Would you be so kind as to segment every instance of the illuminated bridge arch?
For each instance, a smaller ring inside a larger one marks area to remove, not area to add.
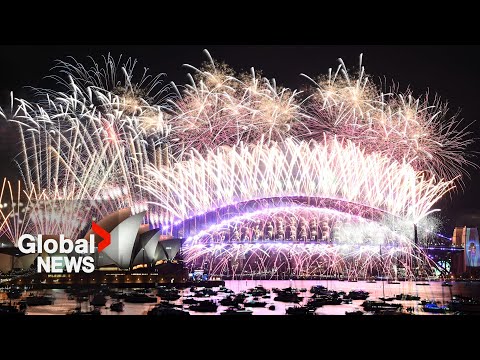
[[[257,199],[232,204],[177,222],[173,226],[169,225],[164,226],[164,232],[168,232],[175,237],[183,238],[187,239],[209,229],[213,225],[234,221],[239,218],[251,214],[259,214],[277,209],[282,209],[286,211],[291,208],[293,213],[301,209],[323,209],[335,211],[339,214],[343,214],[361,218],[373,221],[380,221],[387,216],[392,216],[383,210],[339,199],[335,199],[318,197],[296,196],[289,197],[276,197]]]

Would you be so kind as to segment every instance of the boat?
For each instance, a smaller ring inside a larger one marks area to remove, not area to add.
[[[203,291],[204,294],[210,296],[214,296],[218,295],[218,292],[213,290],[214,289],[209,288],[205,288]]]
[[[361,306],[363,307],[365,311],[374,311],[393,310],[391,309],[396,310],[402,308],[403,306],[402,304],[388,303],[377,301],[367,300],[363,302]]]
[[[400,282],[395,280],[388,280],[388,282],[386,283],[391,284],[400,284]]]
[[[111,311],[119,312],[123,312],[124,308],[124,303],[120,301],[115,302],[111,303],[110,308]]]
[[[243,298],[242,301],[238,301],[232,296],[228,296],[223,299],[220,300],[220,304],[223,306],[234,306],[238,304],[243,302]],[[199,302],[200,301],[196,301],[195,304],[198,304]],[[192,303],[193,305],[193,302]]]
[[[441,286],[444,287],[451,287],[453,286],[452,283],[445,281],[443,281]]]
[[[159,304],[150,309],[147,313],[147,315],[152,316],[185,316],[190,315],[189,312],[178,309],[172,307],[168,307],[161,305],[163,304]]]
[[[476,299],[467,297],[455,296],[453,296],[451,301],[450,301],[448,306],[450,310],[463,313],[480,313],[480,301]]]
[[[80,311],[82,310],[78,307],[73,310],[67,313],[66,315],[74,316],[77,315],[91,315],[96,316],[101,315],[101,312],[99,308],[96,308],[92,310],[88,311]]]
[[[369,296],[369,292],[362,290],[353,290],[349,292],[348,295],[344,296],[344,298],[348,298],[354,300],[366,300]]]
[[[90,305],[95,306],[105,306],[107,300],[106,299],[104,295],[100,294],[95,294],[90,302]]]
[[[221,286],[218,291],[219,292],[221,292],[229,294],[233,294],[234,292],[234,291],[227,288],[223,286]]]
[[[126,295],[124,292],[120,292],[111,290],[110,293],[110,297],[114,299],[124,299]]]
[[[301,293],[307,292],[307,289],[305,288],[300,288],[299,291]]]
[[[421,283],[416,283],[417,286],[430,286],[430,283],[426,282],[419,282]]]
[[[182,296],[176,293],[165,293],[163,294],[157,294],[157,296],[161,298],[162,300],[171,301],[175,301],[177,300]]]
[[[357,311],[345,311],[345,315],[354,316],[362,315],[365,313],[360,310],[355,310]]]
[[[397,300],[417,301],[420,300],[420,296],[407,294],[399,294],[401,295],[396,295],[395,298]]]
[[[146,288],[135,288],[131,290],[134,290],[132,291],[138,293],[147,294],[151,293],[151,290]],[[161,289],[165,287],[159,287]]]
[[[26,307],[24,306],[20,306],[20,304],[14,304],[10,303],[0,303],[0,316],[3,315],[25,315]]]
[[[124,301],[130,303],[155,303],[157,302],[157,298],[153,296],[148,296],[150,295],[134,292],[133,293],[127,294],[125,297]]]
[[[51,296],[43,295],[35,295],[31,294],[25,298],[26,304],[29,306],[37,306],[52,305],[54,302],[55,298]]]
[[[286,302],[299,303],[303,298],[304,297],[299,297],[297,294],[285,292],[280,292],[274,299],[274,301]]]
[[[204,300],[206,301],[201,301],[197,304],[195,305],[191,305],[189,308],[189,310],[199,312],[216,312],[218,307],[218,305],[214,303],[215,302],[208,300]]]
[[[328,289],[325,287],[321,285],[315,285],[310,288],[310,292],[313,294],[325,294],[323,293],[328,292]]]
[[[239,309],[235,307],[229,307],[224,311],[219,314],[224,315],[252,315],[253,313],[253,311],[248,309]]]
[[[307,306],[314,307],[320,307],[326,305],[340,305],[344,301],[342,298],[329,296],[318,296],[318,295],[314,298],[309,300],[307,304]]]
[[[320,299],[312,299],[307,302],[306,306],[310,308],[314,308],[315,309],[323,306],[327,304],[326,303],[324,300]]]
[[[385,302],[396,300],[396,298],[394,297],[380,297],[379,299]]]
[[[297,289],[290,287],[286,288],[285,288],[280,291],[283,292],[290,293],[298,295],[300,293]]]
[[[10,289],[7,293],[8,300],[9,299],[13,299],[11,300],[19,299],[21,296],[23,292],[19,287],[17,287]]]
[[[251,300],[243,303],[245,307],[264,307],[266,306],[266,302],[259,301],[255,300]]]
[[[260,285],[252,289],[249,289],[247,292],[247,293],[252,295],[253,296],[262,296],[266,295],[269,291],[262,286]]]
[[[286,309],[286,314],[291,315],[312,315],[315,313],[315,309],[310,308],[305,306],[294,306]]]
[[[447,309],[447,307],[445,306],[438,306],[436,303],[432,302],[424,305],[423,308],[424,312],[433,313],[442,313],[442,314],[446,313]]]
[[[183,304],[194,305],[194,304],[198,304],[199,302],[200,301],[193,299],[195,298],[190,297],[186,297],[188,298],[183,299]]]

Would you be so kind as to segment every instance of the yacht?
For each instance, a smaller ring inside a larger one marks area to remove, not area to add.
[[[420,296],[407,294],[399,294],[401,295],[396,295],[395,298],[396,300],[400,300],[415,301],[420,300]]]
[[[394,297],[380,297],[379,299],[385,302],[387,302],[392,301],[397,299]],[[400,300],[399,298],[398,300]]]
[[[355,310],[357,311],[345,311],[345,315],[354,316],[362,315],[365,313],[360,310]]]
[[[325,287],[321,285],[315,285],[311,287],[310,292],[314,294],[323,294],[329,290]]]
[[[198,304],[199,302],[200,301],[193,299],[195,298],[190,297],[186,297],[188,298],[183,299],[183,304],[192,305]]]
[[[120,301],[115,302],[111,303],[110,308],[111,311],[119,312],[123,312],[124,308],[124,303]]]
[[[0,303],[0,316],[3,315],[25,315],[25,307],[18,304],[14,304],[10,303]]]
[[[134,293],[127,294],[125,297],[124,301],[130,303],[155,303],[157,302],[157,298],[153,296],[146,295],[141,293],[133,292]]]
[[[21,296],[23,292],[19,287],[15,287],[11,289],[7,292],[7,295],[8,299],[19,299]]]
[[[274,300],[275,301],[285,302],[300,303],[303,298],[304,297],[299,297],[298,295],[294,293],[286,292],[283,291],[277,294],[279,295],[275,297]]]
[[[393,310],[391,309],[396,310],[403,307],[403,305],[399,304],[391,303],[393,304],[377,301],[371,301],[367,300],[363,302],[361,306],[363,307],[365,311],[372,311]]]
[[[440,313],[444,314],[447,310],[447,307],[443,306],[438,306],[436,303],[432,302],[424,305],[423,304],[423,308],[424,312],[433,313]]]
[[[168,307],[161,305],[163,304],[159,304],[150,309],[147,313],[147,315],[152,316],[176,316],[180,315],[181,316],[186,316],[191,314],[189,312],[178,309],[176,309],[172,307]]]
[[[92,310],[88,311],[80,311],[82,310],[78,307],[73,310],[67,313],[66,315],[91,315],[96,316],[101,315],[101,312],[99,308],[96,308]]]
[[[190,306],[189,310],[199,312],[216,312],[218,307],[219,306],[212,301],[206,300],[204,301],[200,301],[198,304]]]
[[[239,309],[235,307],[229,307],[224,311],[219,314],[224,315],[252,315],[253,313],[253,311],[248,309]]]
[[[362,290],[353,290],[349,292],[348,295],[344,296],[344,298],[349,298],[353,300],[366,300],[369,296],[369,292]]]
[[[449,308],[453,311],[457,311],[465,313],[480,313],[480,301],[476,299],[470,298],[468,297],[454,296],[450,302],[449,303]]]
[[[247,307],[264,307],[266,306],[266,302],[259,301],[255,300],[252,300],[244,302],[244,306]]]
[[[388,280],[388,282],[386,283],[391,284],[400,284],[400,282],[396,280]]]
[[[106,301],[107,301],[104,295],[100,294],[95,294],[90,302],[90,304],[93,306],[100,306],[102,307],[106,305]]]
[[[177,300],[182,296],[177,293],[166,293],[162,294],[157,294],[157,296],[161,298],[162,300],[171,301],[175,301]]]
[[[25,298],[26,304],[29,306],[35,306],[52,305],[54,302],[54,297],[46,295],[35,295],[31,294]]]
[[[286,309],[286,314],[291,315],[314,315],[315,311],[316,310],[309,307],[303,306],[293,306],[295,307],[290,307]]]

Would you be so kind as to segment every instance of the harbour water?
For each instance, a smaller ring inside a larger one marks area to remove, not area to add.
[[[414,282],[400,282],[396,284],[390,284],[385,281],[378,281],[374,283],[364,281],[352,282],[343,281],[291,280],[232,280],[225,282],[225,286],[237,293],[261,285],[267,289],[292,287],[299,289],[304,288],[308,291],[299,294],[304,298],[299,305],[305,304],[311,295],[310,288],[314,285],[322,285],[331,290],[348,292],[352,290],[364,290],[370,293],[369,300],[376,300],[384,296],[388,297],[400,294],[408,294],[420,296],[420,298],[436,301],[440,305],[447,305],[453,295],[480,297],[480,283],[472,282],[452,282],[452,287],[442,286],[442,282],[430,282],[426,285],[419,285]],[[75,300],[70,300],[64,290],[58,289],[52,289],[41,292],[55,296],[55,301],[52,305],[28,307],[26,315],[63,315],[79,306],[86,311],[90,308],[87,302],[79,303]],[[254,315],[285,315],[286,308],[293,306],[296,304],[273,301],[276,294],[270,293],[270,298],[261,300],[267,302],[266,307],[252,308]],[[353,300],[351,304],[333,305],[326,305],[315,310],[317,315],[345,315],[346,311],[364,310],[360,307],[364,300]],[[139,304],[125,303],[124,311],[119,313],[109,310],[110,301],[109,297],[106,306],[101,308],[102,315],[145,315],[155,304]],[[401,303],[404,308],[410,307],[414,309],[413,314],[426,315],[418,301],[404,301],[396,300],[395,303]],[[228,307],[219,305],[216,313],[200,313],[187,310],[189,305],[183,305],[183,309],[194,315],[218,315]],[[181,298],[173,303],[182,306],[182,300],[184,296],[192,295],[189,288],[180,291]],[[212,300],[218,303],[226,295],[220,292],[218,295],[207,298],[198,298],[198,300]],[[275,304],[275,310],[268,310],[270,304]],[[156,294],[156,290],[152,288],[152,294]]]

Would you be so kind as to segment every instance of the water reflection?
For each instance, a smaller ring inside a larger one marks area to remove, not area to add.
[[[442,305],[446,305],[453,295],[480,297],[480,283],[453,282],[451,287],[442,286],[442,282],[430,282],[428,286],[420,286],[413,282],[401,282],[397,285],[379,281],[372,283],[363,281],[355,282],[338,281],[288,280],[232,280],[225,282],[225,286],[237,293],[261,285],[267,289],[292,287],[299,289],[305,287],[308,291],[299,295],[304,297],[300,305],[305,304],[311,295],[310,288],[314,285],[321,285],[326,287],[330,290],[347,292],[359,289],[370,292],[370,299],[378,299],[383,296],[388,297],[400,294],[408,294],[420,296],[421,299],[427,299],[437,301]],[[54,289],[45,291],[45,293],[53,295],[56,299],[54,305],[29,307],[27,311],[28,315],[63,315],[79,306],[85,311],[91,309],[88,302],[79,303],[75,300],[70,300],[64,290]],[[124,311],[119,313],[110,310],[109,306],[113,300],[109,298],[105,306],[101,308],[102,315],[145,315],[155,304],[139,304],[125,303]],[[286,308],[293,306],[295,304],[272,301],[276,294],[270,292],[270,298],[260,300],[268,302],[264,308],[251,308],[254,315],[285,315]],[[326,305],[315,310],[317,315],[344,315],[346,311],[363,310],[360,306],[363,302],[362,300],[353,300],[351,304],[333,305]],[[406,308],[413,307],[415,314],[428,314],[423,312],[422,308],[418,301],[410,301],[394,301],[400,303]],[[182,305],[183,296],[195,295],[187,288],[179,291],[181,298],[171,303],[181,306],[184,310],[188,311],[188,305]],[[215,313],[201,313],[190,311],[191,315],[218,315],[229,307],[220,305]],[[220,292],[218,295],[207,298],[195,298],[199,300],[209,299],[218,302],[227,295]],[[269,310],[269,304],[275,304],[275,310]],[[156,290],[152,289],[152,294],[156,294]]]

